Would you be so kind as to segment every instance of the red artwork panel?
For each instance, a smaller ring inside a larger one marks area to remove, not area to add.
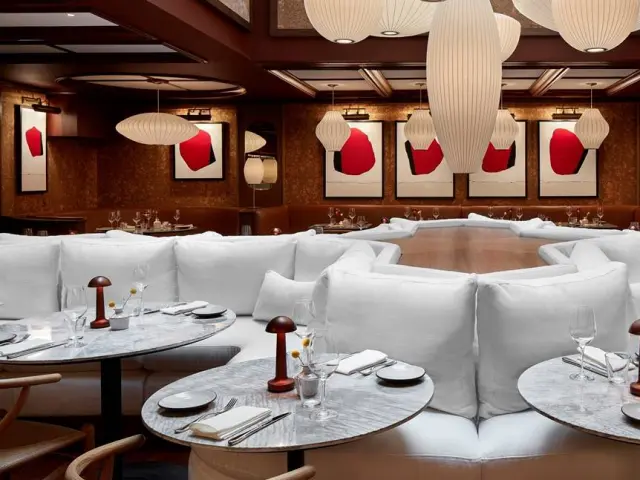
[[[405,141],[405,150],[409,159],[409,162],[412,175],[427,175],[433,173],[440,165],[444,159],[444,155],[440,145],[435,139],[431,144],[427,150],[415,150],[411,145],[409,141]]]
[[[32,157],[38,157],[44,155],[43,138],[42,132],[34,126],[29,129],[25,132],[25,139],[30,153]]]
[[[550,159],[551,167],[556,175],[574,175],[579,172],[588,154],[588,150],[584,149],[583,145],[574,132],[561,128],[557,128],[553,133],[550,143]]]
[[[514,142],[510,148],[505,150],[498,150],[490,143],[484,158],[482,166],[482,170],[487,173],[497,173],[505,171],[515,166],[516,162],[516,143]]]
[[[173,171],[175,180],[224,180],[225,144],[226,127],[224,123],[198,123],[194,125],[199,129],[198,134],[190,139],[173,147]]]
[[[216,159],[211,136],[208,132],[201,130],[196,136],[184,142],[180,143],[179,147],[181,155],[188,167],[194,172],[206,167],[214,163]]]
[[[373,146],[370,140],[366,134],[358,128],[351,128],[351,134],[349,139],[343,147],[342,150],[334,155],[334,167],[336,171],[348,175],[358,176],[369,172],[374,166],[376,161]]]

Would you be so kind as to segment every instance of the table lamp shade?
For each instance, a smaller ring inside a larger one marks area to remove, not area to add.
[[[248,185],[257,185],[262,183],[265,173],[264,166],[261,157],[249,157],[246,161],[244,167],[244,174],[245,180]]]
[[[250,131],[245,131],[245,154],[253,152],[258,150],[265,146],[267,142],[263,137],[255,133]]]
[[[264,174],[263,177],[263,183],[272,184],[276,184],[278,177],[278,164],[275,158],[271,157],[264,158],[263,163]]]

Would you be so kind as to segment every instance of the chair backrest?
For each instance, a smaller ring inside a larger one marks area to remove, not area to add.
[[[315,468],[311,466],[305,466],[290,472],[268,479],[269,480],[306,480],[310,479],[314,477],[316,472]]]
[[[118,455],[139,447],[144,444],[145,438],[141,435],[136,435],[104,445],[85,453],[73,461],[66,470],[65,480],[111,480],[113,472],[113,464],[114,456]]]

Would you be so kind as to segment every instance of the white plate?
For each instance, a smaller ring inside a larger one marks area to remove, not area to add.
[[[381,369],[376,372],[377,377],[383,380],[396,383],[407,382],[413,382],[418,380],[424,376],[426,372],[423,368],[416,366],[405,364],[397,364]]]
[[[210,318],[222,316],[227,310],[227,308],[222,306],[216,305],[208,305],[208,306],[201,308],[193,310],[193,314],[199,317],[204,318]]]
[[[629,418],[633,420],[640,421],[640,403],[625,403],[621,408],[623,414]]]
[[[175,410],[184,410],[195,409],[203,407],[214,401],[218,394],[212,392],[194,391],[187,391],[165,397],[158,402],[159,406],[166,409]]]
[[[15,333],[1,332],[0,333],[0,344],[12,341],[14,338],[15,340],[16,335]]]

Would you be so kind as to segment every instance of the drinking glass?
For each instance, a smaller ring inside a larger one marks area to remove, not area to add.
[[[432,210],[432,217],[436,220],[439,218],[440,214],[440,212],[439,207],[434,207]]]
[[[333,225],[334,223],[334,219],[335,211],[334,207],[329,207],[328,209],[329,225]]]
[[[120,228],[121,213],[118,209],[115,213],[115,217],[114,219],[116,223],[116,229]]]
[[[639,222],[633,221],[635,222],[631,222],[630,225],[629,229],[635,231],[640,231],[640,222]]]
[[[313,338],[314,334],[314,330],[310,327],[313,323],[315,319],[315,308],[312,300],[308,299],[303,299],[298,301],[294,304],[293,315],[293,319],[297,326],[297,328],[295,332],[298,337],[302,339],[307,338]]]
[[[570,216],[572,217],[569,217],[569,225],[570,227],[574,227],[578,225],[578,217],[574,216]]]
[[[115,217],[116,217],[116,213],[115,211],[111,211],[109,214],[108,220],[112,229],[113,229],[113,225],[116,220]]]
[[[570,218],[572,217],[573,213],[573,209],[571,205],[569,205],[565,207],[566,215],[567,215],[568,223],[570,223]]]
[[[135,224],[135,229],[138,230],[138,226],[142,219],[141,215],[139,211],[136,211],[134,216],[133,221]]]
[[[581,364],[580,372],[569,375],[572,380],[585,381],[593,381],[594,377],[585,373],[584,368],[584,353],[585,347],[591,343],[595,337],[597,332],[595,316],[593,308],[586,306],[579,306],[570,320],[569,330],[572,338],[578,345],[581,355],[580,366]]]
[[[604,216],[604,208],[602,204],[598,204],[597,209],[597,211],[598,223],[601,224],[603,223],[602,220]]]
[[[310,416],[312,420],[323,422],[331,419],[337,417],[337,412],[327,408],[327,402],[326,387],[327,381],[336,370],[343,356],[337,353],[332,353],[327,351],[325,342],[319,342],[316,340],[314,348],[313,357],[309,365],[312,372],[320,378],[320,407],[312,412]]]
[[[176,225],[179,220],[181,215],[179,209],[176,209],[175,213],[173,218],[174,218]]]
[[[605,361],[607,369],[607,373],[609,382],[619,385],[626,384],[628,380],[629,365],[632,357],[627,353],[623,352],[616,353],[612,352],[605,353]]]
[[[405,207],[404,212],[404,217],[407,219],[409,219],[411,215],[411,208],[409,207]]]
[[[348,217],[349,217],[351,221],[351,225],[353,225],[354,220],[356,217],[356,209],[354,208],[349,208],[349,212]]]
[[[25,228],[23,231],[23,235],[28,236],[33,236],[33,229],[31,228]]]
[[[360,230],[362,230],[366,225],[366,220],[365,216],[358,216],[357,219],[357,225]]]
[[[488,216],[489,218],[493,218],[494,214],[493,212],[493,208],[494,207],[490,206],[488,208]]]
[[[63,312],[65,320],[65,324],[69,332],[69,342],[64,347],[77,348],[85,345],[81,341],[84,336],[84,331],[87,319],[86,315],[88,307],[86,292],[86,287],[82,286],[65,286],[64,290],[63,307]]]
[[[48,231],[46,230],[38,230],[37,232],[37,236],[41,236],[44,237],[48,236]]]
[[[521,220],[523,216],[523,211],[522,207],[517,207],[516,210],[516,216],[518,221],[522,221]]]
[[[322,226],[317,225],[312,228],[315,230],[316,234],[320,235],[324,233],[324,230]]]
[[[144,312],[144,302],[143,300],[144,292],[148,286],[147,281],[150,268],[149,264],[138,264],[133,271],[133,283],[140,295],[139,308],[138,306],[138,316],[142,316]]]

